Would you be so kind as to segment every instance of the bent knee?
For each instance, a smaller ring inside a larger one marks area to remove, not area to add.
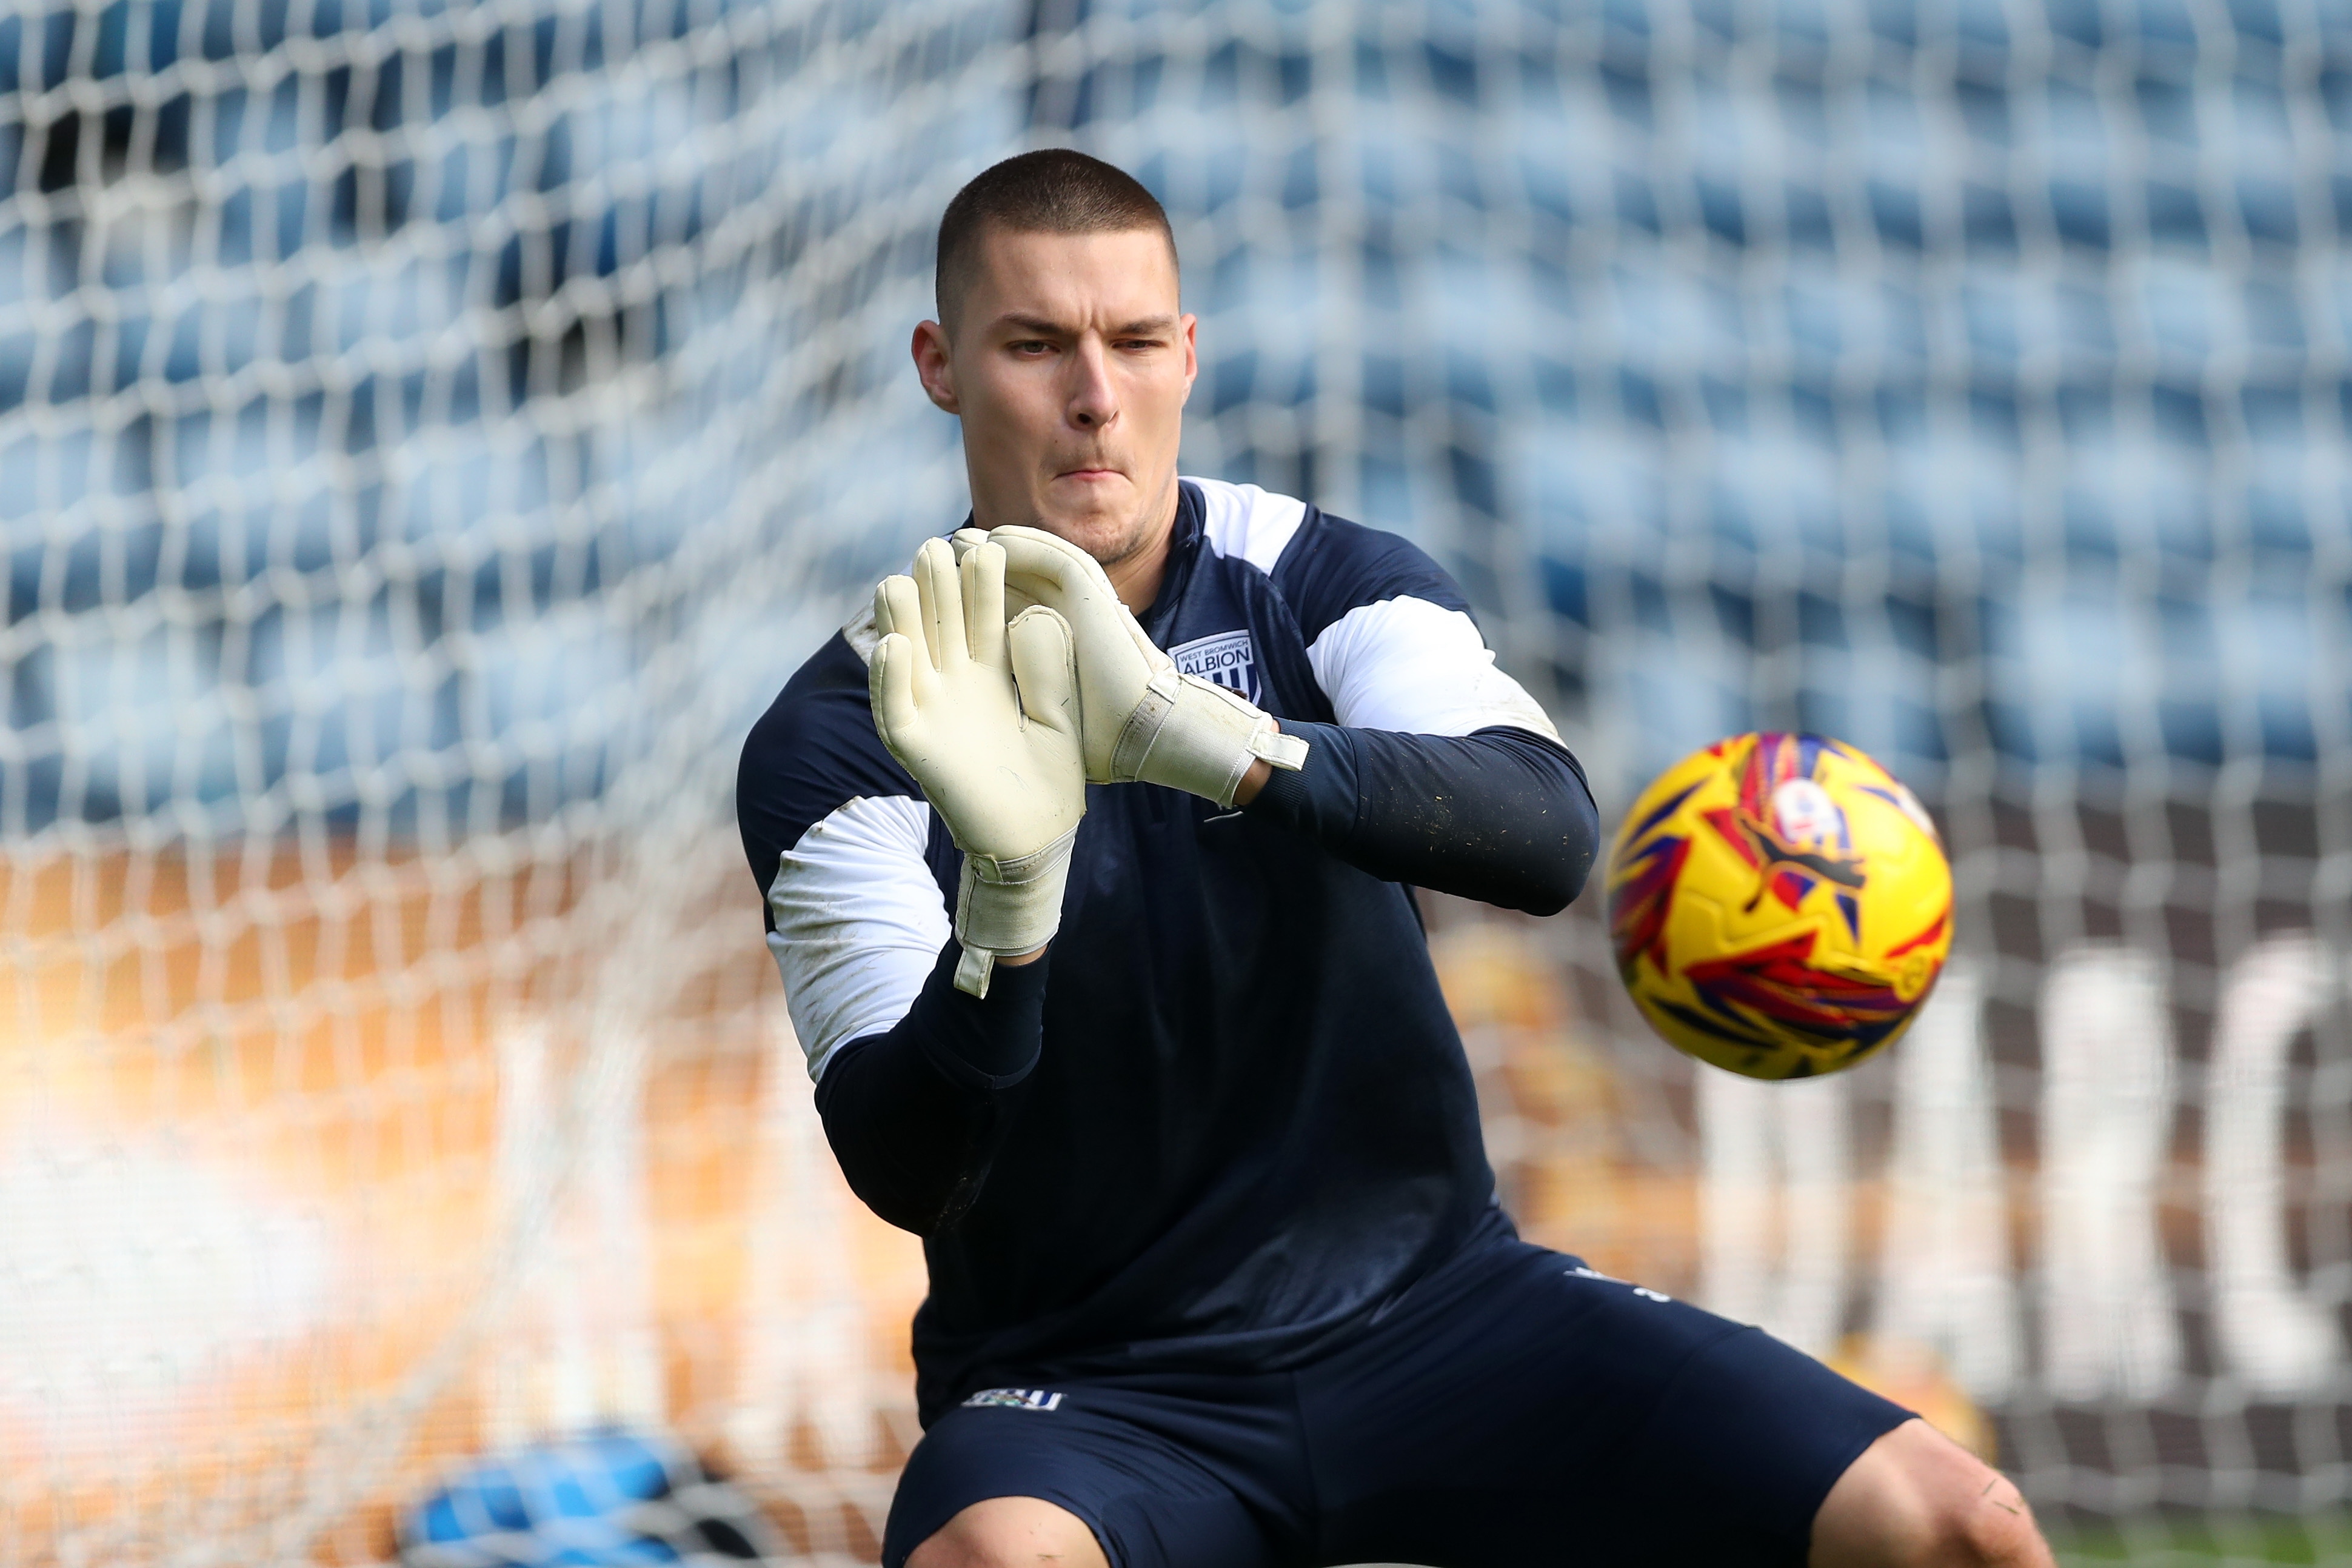
[[[906,1561],[908,1568],[1108,1568],[1107,1560],[1088,1526],[1068,1511],[1039,1498],[1010,1497],[986,1500],[968,1506],[915,1549]]]
[[[1815,1522],[1811,1568],[2050,1568],[2053,1560],[2024,1498],[2006,1477],[1916,1419],[1884,1435],[1833,1488]]]
[[[1922,1554],[1922,1568],[2039,1568],[2051,1557],[2026,1500],[2008,1479],[1986,1467],[1982,1482],[1959,1490],[1966,1494],[1939,1500],[1930,1549]]]

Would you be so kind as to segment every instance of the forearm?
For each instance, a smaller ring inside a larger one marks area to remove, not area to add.
[[[1244,809],[1304,833],[1345,861],[1377,876],[1539,915],[1557,913],[1580,892],[1598,849],[1599,816],[1580,768],[1566,749],[1527,730],[1499,726],[1465,737],[1425,736],[1286,721],[1285,731],[1308,740],[1308,761],[1298,773],[1274,773]]]
[[[817,1086],[816,1100],[830,1144],[851,1187],[877,1214],[899,1228],[927,1235],[954,1225],[977,1197],[1024,1085],[1039,1056],[1048,960],[1000,964],[985,999],[958,990],[952,981],[961,949],[950,940],[906,1017],[889,1030],[850,1041],[835,1051]]]

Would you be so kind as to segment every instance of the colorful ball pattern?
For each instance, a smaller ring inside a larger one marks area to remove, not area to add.
[[[1860,749],[1812,734],[1753,733],[1725,740],[1687,757],[1650,786],[1627,814],[1612,849],[1607,887],[1612,944],[1620,973],[1641,1012],[1663,1037],[1687,1055],[1759,1079],[1802,1078],[1846,1069],[1892,1042],[1908,1027],[1939,976],[1953,939],[1951,871],[1932,822],[1914,795]]]

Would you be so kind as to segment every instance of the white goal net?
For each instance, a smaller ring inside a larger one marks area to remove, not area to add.
[[[1421,540],[1461,577],[1504,660],[1553,706],[1610,813],[1684,750],[1743,728],[1810,727],[1863,745],[1931,800],[1955,854],[1962,912],[1956,966],[1916,1032],[1849,1077],[1788,1088],[1694,1073],[1622,1002],[1591,907],[1541,926],[1436,908],[1433,938],[1480,1076],[1503,1190],[1528,1232],[1832,1356],[1996,1454],[2082,1551],[2352,1559],[2352,1055],[2342,988],[2352,942],[2352,16],[2322,0],[1591,0],[1580,5],[1097,0],[25,0],[0,26],[0,509],[8,568],[0,765],[0,1563],[382,1561],[399,1511],[468,1457],[608,1426],[668,1429],[744,1483],[797,1556],[868,1562],[911,1426],[904,1337],[921,1260],[843,1192],[810,1107],[731,822],[734,755],[751,717],[874,580],[963,511],[954,425],[923,403],[905,361],[940,207],[971,172],[1026,145],[1075,144],[1130,168],[1170,204],[1203,347],[1187,469],[1286,489]]]

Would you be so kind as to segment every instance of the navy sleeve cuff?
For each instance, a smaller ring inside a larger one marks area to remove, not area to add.
[[[957,1223],[979,1195],[1026,1080],[1040,1059],[1047,957],[1019,967],[998,966],[986,999],[971,998],[952,986],[961,947],[949,942],[908,1014],[889,1030],[849,1041],[836,1050],[816,1086],[816,1101],[829,1140],[851,1188],[882,1218],[917,1234],[932,1235]]]
[[[1254,815],[1271,820],[1319,842],[1332,846],[1348,839],[1355,831],[1361,804],[1355,732],[1338,726],[1284,719],[1281,733],[1307,741],[1307,761],[1298,770],[1271,769],[1266,783],[1244,810]]]
[[[1043,1012],[1051,953],[1023,966],[994,965],[985,999],[958,990],[952,980],[963,949],[952,939],[946,945],[909,1012],[895,1031],[916,1040],[929,1061],[951,1081],[973,1089],[994,1091],[1016,1085],[1033,1071],[1041,1054]]]

